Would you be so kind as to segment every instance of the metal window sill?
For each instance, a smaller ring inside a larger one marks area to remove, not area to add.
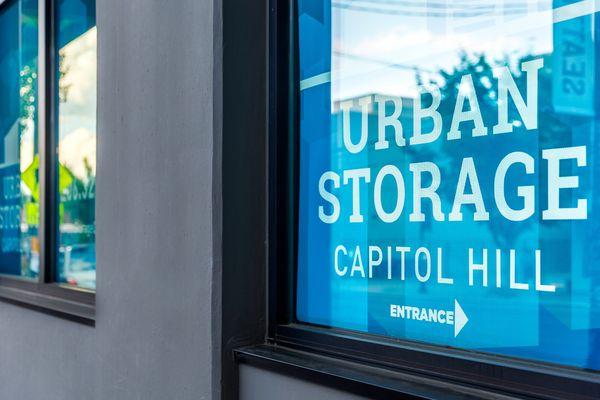
[[[274,345],[265,344],[251,347],[240,348],[234,351],[237,362],[251,365],[307,380],[323,385],[340,389],[370,398],[379,399],[387,399],[400,398],[404,399],[455,400],[494,399],[498,400],[515,399],[515,397],[497,392],[487,391],[479,388],[407,373],[389,370],[346,360]],[[528,397],[519,397],[524,399]]]
[[[59,292],[71,290],[62,288],[53,288],[46,293],[42,290],[39,291],[8,286],[0,285],[0,300],[9,303],[25,307],[37,311],[91,326],[95,326],[95,306],[93,301],[95,297],[93,293],[89,293],[85,295],[89,301],[81,301],[68,298],[69,296],[61,296]]]

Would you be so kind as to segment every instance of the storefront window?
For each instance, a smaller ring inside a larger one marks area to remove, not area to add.
[[[97,43],[94,0],[63,0],[58,2],[58,21],[57,44],[59,49],[58,56],[58,146],[59,162],[58,166],[59,214],[59,259],[58,278],[60,282],[87,289],[94,289],[96,277],[95,242],[95,189],[96,167],[96,101],[97,95],[96,80]]]
[[[298,0],[299,51],[300,135],[299,211],[296,316],[300,321],[396,338],[600,371],[600,223],[598,203],[600,192],[597,98],[598,7],[594,1],[450,1]]]
[[[38,35],[37,0],[15,0],[0,4],[0,182],[0,274],[32,278],[38,276],[40,265],[40,249],[38,236],[39,214],[38,168],[39,162],[37,141],[37,73]]]

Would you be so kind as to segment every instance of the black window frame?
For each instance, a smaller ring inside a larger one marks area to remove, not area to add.
[[[308,353],[339,358],[361,365],[380,367],[389,370],[412,374],[513,396],[527,396],[550,399],[585,399],[600,398],[600,372],[520,359],[378,336],[329,327],[318,326],[296,321],[294,311],[295,303],[297,244],[296,235],[298,219],[298,118],[299,80],[296,65],[298,55],[297,0],[269,0],[268,107],[268,185],[267,189],[268,231],[268,316],[267,342]]]
[[[95,291],[69,286],[58,282],[58,240],[59,234],[58,211],[59,198],[58,187],[58,106],[57,58],[56,36],[58,16],[57,11],[57,0],[38,0],[38,115],[37,119],[38,141],[38,153],[40,158],[39,175],[40,207],[39,217],[40,265],[38,280],[31,280],[16,276],[0,275],[0,300],[45,312],[89,325],[94,325],[95,317]],[[0,11],[6,6],[16,0],[0,0]]]

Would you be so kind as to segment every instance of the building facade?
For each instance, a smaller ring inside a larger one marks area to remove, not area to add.
[[[595,1],[520,1],[286,0],[0,0],[0,180],[0,399],[395,399],[600,399],[600,301],[596,205],[597,161],[597,6]]]

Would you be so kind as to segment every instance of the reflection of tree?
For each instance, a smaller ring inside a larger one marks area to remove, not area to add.
[[[37,82],[37,65],[25,65],[20,72],[20,121],[21,129],[26,129],[29,121],[34,122],[35,120],[36,104]]]
[[[23,134],[28,130],[33,130],[33,137],[29,139],[34,141],[32,149],[34,155],[37,150],[36,124],[37,116],[37,63],[32,60],[31,65],[25,64],[20,72],[20,103],[19,126],[19,140],[20,146],[23,146]],[[39,221],[39,189],[38,174],[39,156],[33,156],[31,164],[22,170],[21,175],[21,180],[29,189],[31,193],[29,196],[22,192],[21,201],[24,211],[24,220],[30,228],[37,229]]]
[[[68,84],[65,78],[70,70],[70,65],[65,62],[65,56],[61,50],[59,57],[59,78],[58,82],[59,90],[58,97],[59,95],[59,101],[66,104],[69,90],[73,84]]]
[[[493,75],[494,65],[511,65],[508,59],[492,63],[484,54],[472,55],[462,52],[459,56],[459,63],[450,71],[441,70],[434,79],[430,79],[429,84],[438,86],[442,97],[439,111],[443,117],[444,135],[451,125],[456,100],[462,77],[467,74],[471,75],[482,115],[489,132],[487,138],[473,138],[471,132],[475,124],[471,121],[462,123],[460,127],[463,139],[456,141],[442,141],[440,150],[435,150],[435,160],[447,173],[458,174],[464,157],[473,157],[477,166],[483,166],[477,170],[484,198],[492,223],[488,224],[496,244],[501,248],[508,248],[510,243],[514,243],[517,236],[528,229],[535,221],[532,217],[520,223],[511,222],[502,217],[494,206],[493,187],[489,186],[496,169],[484,164],[500,161],[499,157],[517,149],[528,152],[536,159],[540,147],[550,147],[556,138],[564,137],[569,128],[553,114],[551,100],[551,72],[549,59],[544,63],[546,67],[539,70],[539,107],[538,132],[527,132],[522,124],[520,116],[514,105],[510,103],[508,121],[514,121],[514,132],[491,137],[492,126],[497,123],[497,82]],[[526,75],[520,71],[520,65],[524,62],[541,56],[524,56],[517,60],[511,71],[517,86],[525,98],[526,91]],[[438,191],[446,204],[452,204],[455,188],[451,185],[442,185]],[[423,81],[422,77],[417,74],[417,81]],[[489,140],[484,147],[481,140]],[[535,182],[522,182],[529,185]],[[465,108],[470,106],[466,100]]]

